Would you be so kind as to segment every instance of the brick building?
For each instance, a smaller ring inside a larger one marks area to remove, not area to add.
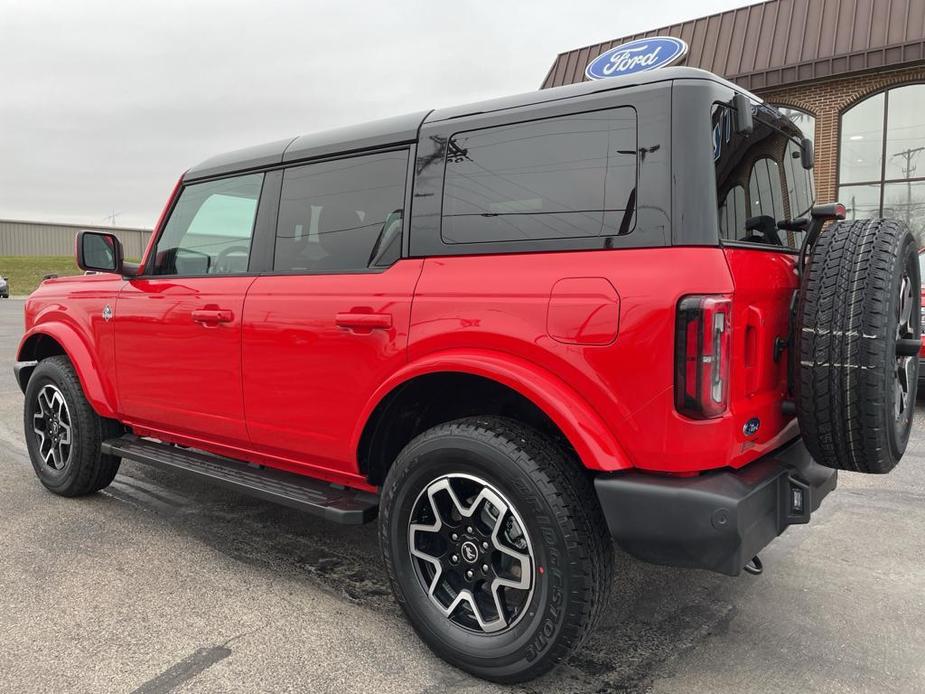
[[[557,57],[543,83],[544,88],[586,80],[585,67],[603,52],[635,39],[666,35],[684,40],[689,48],[683,64],[708,70],[725,77],[775,105],[785,108],[815,144],[817,201],[843,201],[855,218],[881,214],[905,219],[925,242],[925,0],[771,0],[764,2],[565,52]]]

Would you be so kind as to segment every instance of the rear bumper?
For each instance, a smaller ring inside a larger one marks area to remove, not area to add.
[[[595,488],[611,534],[628,553],[644,561],[671,566],[705,569],[733,576],[738,575],[747,562],[791,524],[807,523],[826,495],[836,487],[838,473],[813,461],[800,438],[780,450],[740,469],[711,472],[688,478],[668,477],[639,472],[596,477]]]

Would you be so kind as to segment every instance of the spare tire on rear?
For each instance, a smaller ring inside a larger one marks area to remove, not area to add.
[[[823,231],[809,253],[800,288],[797,325],[795,384],[798,419],[807,448],[818,463],[832,468],[869,473],[887,473],[899,462],[909,439],[915,402],[919,363],[917,355],[920,331],[920,276],[915,239],[905,224],[889,219],[839,221]]]

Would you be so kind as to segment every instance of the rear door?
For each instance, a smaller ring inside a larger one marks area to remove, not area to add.
[[[259,173],[185,185],[157,242],[145,274],[128,282],[120,292],[114,313],[117,376],[121,410],[129,422],[158,431],[177,433],[227,444],[247,443],[241,385],[241,342],[244,296],[254,277],[249,271],[252,239],[264,175]]]
[[[244,309],[243,366],[247,424],[252,441],[262,451],[309,467],[318,475],[320,469],[354,472],[356,459],[349,442],[363,408],[383,381],[405,363],[412,295],[423,261],[400,258],[408,197],[409,150],[399,149],[289,167],[283,173],[272,273],[258,277],[248,291]]]

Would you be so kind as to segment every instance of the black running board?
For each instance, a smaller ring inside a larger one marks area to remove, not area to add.
[[[358,525],[375,519],[378,509],[378,498],[375,494],[363,492],[331,484],[308,477],[222,457],[195,450],[141,438],[130,434],[105,441],[100,445],[103,453],[157,467],[182,471],[193,474],[217,484],[257,497],[311,513],[341,524]]]

